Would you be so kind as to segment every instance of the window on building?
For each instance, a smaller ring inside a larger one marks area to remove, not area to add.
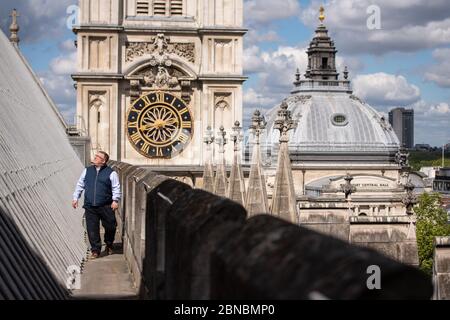
[[[357,216],[366,217],[367,215],[367,214],[363,212],[361,213]]]
[[[332,114],[331,120],[333,124],[333,125],[338,126],[343,126],[347,125],[348,121],[347,117],[343,114],[334,114],[333,116]]]
[[[321,68],[323,69],[327,69],[328,67],[328,58],[324,57],[322,59],[322,64]]]
[[[148,16],[150,13],[150,7],[149,0],[142,0],[140,1],[138,0],[136,4],[136,14],[139,15],[144,15]]]
[[[156,16],[161,15],[165,16],[166,14],[166,5],[167,1],[165,0],[156,0],[154,1],[153,14]]]
[[[183,0],[137,0],[136,5],[136,14],[139,16],[147,16],[151,15],[158,16],[181,16],[183,13]]]
[[[154,15],[166,15],[167,11],[168,9],[169,11],[169,15],[174,16],[181,16],[183,12],[183,0],[155,0],[154,3]]]
[[[181,16],[183,12],[182,13],[183,0],[171,0],[170,3],[170,11],[171,15],[176,15]]]

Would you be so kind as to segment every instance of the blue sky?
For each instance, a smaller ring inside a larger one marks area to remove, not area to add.
[[[249,78],[244,88],[244,117],[248,118],[255,108],[270,109],[289,94],[296,67],[303,73],[306,65],[305,50],[318,24],[317,12],[320,5],[324,5],[326,17],[325,22],[338,50],[338,69],[348,65],[355,94],[383,113],[394,107],[406,107],[415,109],[415,143],[427,143],[437,145],[450,142],[450,42],[450,1],[446,0],[330,0],[326,1],[268,0],[244,0],[244,21],[249,31],[245,38],[244,61],[245,73]],[[2,0],[0,4],[0,24],[3,31],[8,35],[9,13],[15,6],[20,12],[19,21],[20,25],[21,49],[68,121],[72,123],[75,110],[75,92],[70,74],[75,71],[75,50],[73,43],[75,36],[66,25],[70,15],[66,12],[70,6],[78,4],[78,0]],[[373,12],[367,13],[367,8],[374,4],[380,13],[380,29],[368,29],[367,20],[374,17]]]

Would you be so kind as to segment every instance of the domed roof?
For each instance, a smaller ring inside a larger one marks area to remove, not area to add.
[[[366,103],[353,95],[347,69],[345,67],[343,80],[340,78],[336,68],[336,49],[325,26],[321,23],[318,27],[307,51],[308,59],[308,64],[303,80],[297,69],[295,86],[290,96],[283,100],[291,114],[293,119],[297,121],[297,127],[290,132],[289,149],[293,161],[310,161],[330,159],[348,161],[371,161],[394,162],[395,153],[399,151],[399,140],[387,119]],[[266,145],[272,154],[276,154],[279,142],[279,132],[274,126],[281,103],[266,113],[267,127],[266,136],[261,143]],[[312,153],[316,156],[307,156]]]
[[[391,126],[386,119],[371,107],[347,91],[340,92],[336,91],[329,92],[325,91],[299,91],[284,100],[292,114],[293,119],[299,121],[296,129],[290,133],[289,148],[291,152],[297,152],[302,153],[311,152],[397,152],[399,148],[399,141]],[[279,104],[266,114],[267,130],[266,143],[272,145],[278,145],[279,134],[278,130],[274,129],[274,124],[279,108]]]

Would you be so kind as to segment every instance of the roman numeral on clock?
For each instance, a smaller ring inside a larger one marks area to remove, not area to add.
[[[187,112],[188,112],[188,111],[187,107],[182,108],[184,109],[179,110],[179,114],[183,114]]]
[[[188,121],[184,121],[183,123],[182,121],[182,128],[186,128],[187,129],[192,128],[192,122]]]
[[[141,140],[141,136],[140,136],[139,132],[136,132],[130,136],[131,139],[134,144],[136,144]]]
[[[136,128],[137,130],[137,121],[133,122],[128,122],[128,127],[131,128]]]
[[[148,142],[144,142],[141,148],[141,151],[145,153],[149,153],[150,145]]]
[[[178,140],[182,143],[187,143],[188,139],[189,141],[189,136],[184,133],[181,133],[178,138]]]
[[[146,106],[152,103],[150,101],[148,97],[149,96],[145,96],[141,98],[143,99],[142,100],[145,102]]]

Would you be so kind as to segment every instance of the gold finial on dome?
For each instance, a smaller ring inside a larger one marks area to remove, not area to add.
[[[319,19],[321,22],[322,24],[325,19],[325,15],[324,14],[325,10],[323,6],[321,6],[319,10],[320,14]]]

